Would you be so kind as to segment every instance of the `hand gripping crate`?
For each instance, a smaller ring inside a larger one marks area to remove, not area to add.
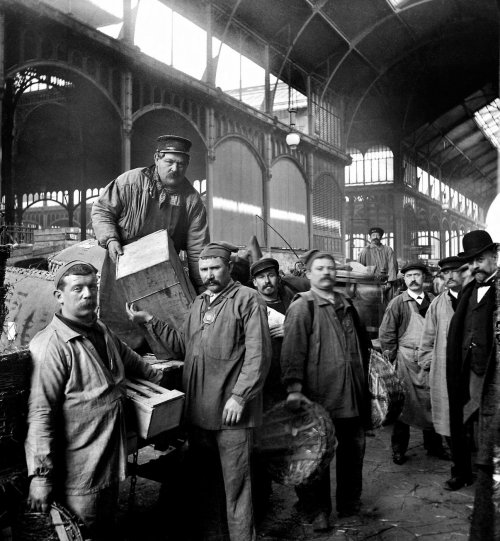
[[[181,419],[184,400],[184,393],[177,390],[169,390],[148,381],[140,379],[130,379],[125,381],[126,396],[129,401],[128,418],[134,425],[129,427],[136,430],[140,438],[144,440],[148,440],[164,432],[179,426]]]
[[[194,288],[175,250],[173,243],[166,230],[160,230],[123,246],[123,254],[119,257],[116,269],[116,278],[122,285],[127,301],[134,304],[139,310],[146,310],[177,329],[181,328],[190,305],[196,296]],[[149,334],[145,337],[157,358],[165,358],[172,355],[164,345]]]

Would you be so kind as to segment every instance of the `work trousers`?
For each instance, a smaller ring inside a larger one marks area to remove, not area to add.
[[[336,455],[336,508],[338,513],[348,513],[359,510],[362,490],[362,471],[366,442],[365,431],[359,417],[342,419],[332,419],[334,425],[337,442]],[[296,491],[299,501],[298,507],[310,521],[321,512],[330,514],[332,510],[330,483],[330,467],[326,467],[324,471],[313,481],[296,487]]]
[[[81,495],[66,495],[64,505],[83,521],[88,533],[88,537],[94,541],[109,541],[114,539],[118,539],[115,522],[118,508],[119,484],[117,483],[93,493]]]
[[[394,423],[391,440],[392,449],[393,453],[405,454],[408,448],[410,437],[410,426],[402,421],[398,420]],[[422,430],[423,435],[424,449],[428,451],[430,455],[440,455],[443,451],[442,435],[437,434],[433,428]]]
[[[255,541],[256,537],[252,499],[250,460],[253,442],[252,437],[253,430],[249,428],[239,429],[207,430],[196,427],[191,427],[189,433],[189,444],[193,455],[200,453],[217,451],[223,476],[226,503],[227,525],[231,541]]]

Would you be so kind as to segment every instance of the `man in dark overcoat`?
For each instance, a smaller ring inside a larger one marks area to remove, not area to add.
[[[450,427],[453,462],[451,477],[445,484],[447,490],[457,490],[473,482],[471,458],[471,439],[470,434],[473,427],[479,420],[478,433],[479,446],[477,462],[480,472],[492,468],[492,452],[490,439],[491,425],[497,405],[495,400],[490,398],[495,395],[495,382],[493,377],[486,377],[494,370],[495,356],[495,348],[493,328],[493,316],[495,308],[495,283],[497,271],[497,246],[486,231],[476,230],[466,234],[463,239],[463,257],[468,260],[473,278],[463,289],[458,306],[450,324],[447,351],[447,376],[450,407]]]

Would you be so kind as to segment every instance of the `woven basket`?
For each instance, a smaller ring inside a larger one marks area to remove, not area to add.
[[[60,541],[64,540],[73,541],[84,541],[83,527],[80,521],[69,511],[61,505],[54,503],[51,507],[50,513],[31,512],[26,508],[19,512],[11,528],[13,541]]]
[[[308,483],[317,478],[330,463],[334,455],[335,447],[335,436],[334,427],[329,415],[324,408],[318,404],[302,405],[298,411],[291,411],[283,400],[264,415],[264,423],[260,431],[259,444],[259,451],[269,473],[276,482],[290,486],[295,486]]]

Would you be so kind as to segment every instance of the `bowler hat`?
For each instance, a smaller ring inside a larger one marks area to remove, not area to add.
[[[250,271],[251,277],[254,278],[261,272],[268,269],[274,269],[278,274],[279,268],[279,264],[277,260],[273,258],[263,258],[251,264]]]
[[[423,272],[423,273],[427,273],[428,271],[427,266],[421,262],[419,261],[408,262],[401,270],[401,273],[404,274],[409,271],[412,270],[419,270]]]
[[[474,230],[464,235],[462,242],[464,250],[462,254],[463,258],[470,261],[483,252],[487,250],[494,249],[497,247],[497,243],[493,242],[489,233],[483,230]]]
[[[384,230],[382,228],[378,227],[373,227],[369,229],[368,234],[370,235],[373,233],[378,232],[380,235],[381,238],[384,234]]]
[[[190,140],[179,136],[173,135],[162,135],[157,138],[157,143],[156,152],[182,153],[188,155],[192,144]]]
[[[453,256],[444,258],[438,262],[441,272],[449,269],[454,270],[458,269],[464,265],[465,261],[462,257],[456,256]]]

